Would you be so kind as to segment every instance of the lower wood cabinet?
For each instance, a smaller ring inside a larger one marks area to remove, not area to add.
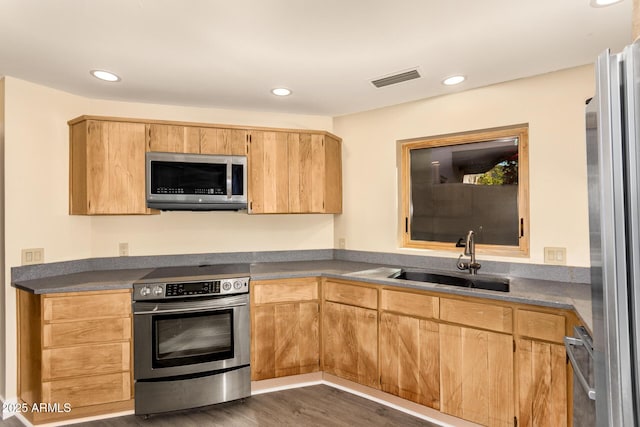
[[[379,384],[378,377],[378,318],[377,311],[370,309],[331,302],[324,302],[323,327],[324,371],[349,380],[368,386],[377,388]]]
[[[565,349],[564,345],[540,342],[531,340],[519,339],[517,343],[517,353],[519,392],[519,426],[544,427],[566,426],[568,405],[567,398],[567,369]]]
[[[252,281],[250,297],[252,301],[251,314],[251,346],[252,381],[313,372],[317,372],[320,368],[320,309],[318,297],[318,280],[314,278],[304,279]]]
[[[44,404],[57,410],[23,412],[24,416],[33,424],[37,424],[133,409],[131,294],[129,290],[66,293],[39,295],[17,290],[19,339],[18,344],[18,399],[30,408]]]
[[[380,386],[381,390],[435,409],[440,409],[440,379],[439,324],[430,320],[384,312],[380,316]]]
[[[440,324],[441,408],[442,412],[488,426],[514,426],[513,338],[509,335],[452,325]]]
[[[568,411],[567,376],[569,371],[563,339],[567,329],[565,317],[552,313],[538,312],[522,309],[517,311],[517,325],[516,332],[519,336],[516,342],[516,358],[519,389],[518,398],[518,417],[520,426],[543,427],[560,427],[568,425]]]

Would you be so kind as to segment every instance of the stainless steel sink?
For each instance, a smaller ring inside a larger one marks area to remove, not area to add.
[[[442,274],[420,270],[406,270],[404,269],[390,276],[389,278],[447,285],[488,290],[504,292],[509,292],[509,279],[505,278],[479,275],[466,275],[468,276]]]

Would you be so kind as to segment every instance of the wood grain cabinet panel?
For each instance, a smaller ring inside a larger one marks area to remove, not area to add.
[[[565,317],[560,315],[538,312],[527,310],[517,310],[517,333],[522,336],[559,343],[563,343],[563,339],[565,335]]]
[[[208,128],[199,128],[199,148],[201,154],[224,155],[247,155],[247,136],[248,132],[242,129]]]
[[[500,332],[511,333],[513,330],[513,312],[512,308],[492,304],[440,298],[440,319],[449,322]]]
[[[378,293],[377,288],[344,283],[340,282],[326,281],[324,288],[324,296],[325,300],[362,307],[372,309],[378,309]]]
[[[380,314],[380,382],[381,390],[435,409],[440,407],[439,325],[432,321],[385,312]]]
[[[125,341],[131,339],[131,334],[132,326],[130,318],[116,318],[112,319],[88,320],[77,322],[72,322],[45,324],[43,326],[43,344],[44,348],[96,343],[108,341]]]
[[[326,134],[287,132],[272,132],[250,131],[249,154],[249,191],[250,213],[340,213],[342,209],[342,186],[341,141]]]
[[[160,124],[148,124],[146,127],[146,137],[147,151],[160,152],[187,153],[191,153],[195,154],[200,153],[200,129],[196,127],[188,126]]]
[[[381,310],[392,311],[403,314],[417,317],[439,319],[439,298],[427,295],[416,293],[383,289],[381,292],[381,299],[380,306]]]
[[[567,365],[565,349],[563,345],[546,343],[522,339],[518,339],[517,344],[517,351],[519,390],[519,408],[518,425],[528,427],[557,427],[566,426],[568,421],[567,378]]]
[[[341,144],[338,140],[325,135],[317,134],[298,134],[290,133],[288,137],[289,185],[289,213],[340,213],[342,209],[341,170]]]
[[[378,311],[347,305],[334,303],[325,301],[323,308],[323,343],[324,371],[349,380],[371,387],[379,388],[378,371]]]
[[[271,132],[251,131],[248,162],[249,182],[249,213],[288,213],[289,193],[287,133],[283,132]]]
[[[129,341],[120,343],[95,344],[89,347],[85,346],[77,346],[63,347],[43,350],[42,359],[42,376],[44,381],[61,378],[101,374],[128,371],[131,360],[131,347]]]
[[[251,281],[252,291],[252,296],[255,304],[261,304],[305,301],[318,300],[318,278],[295,278],[293,279],[287,279],[267,281]]]
[[[47,382],[42,383],[42,402],[50,402],[69,403],[73,409],[89,406],[97,405],[109,402],[114,402],[128,400],[132,398],[131,387],[132,389],[131,378],[128,372],[123,372],[104,375],[100,375]]]
[[[132,390],[132,335],[131,290],[83,292],[36,295],[18,289],[18,398],[30,407],[34,404],[71,404],[72,412],[27,412],[23,414],[31,423],[36,424],[133,409]]]
[[[440,324],[440,347],[441,411],[446,413],[487,426],[513,427],[514,423],[514,375],[513,338],[508,335],[451,325]]]
[[[70,214],[88,215],[93,214],[147,214],[153,211],[146,209],[145,186],[145,125],[141,123],[118,122],[91,120],[84,120],[70,125],[70,200],[69,208]]]
[[[259,380],[319,371],[320,363],[320,353],[319,322],[320,314],[318,302],[301,302],[295,303],[260,305],[252,306],[252,380]]]
[[[53,294],[44,296],[43,301],[43,321],[50,322],[109,317],[118,317],[129,316],[131,312],[131,293],[127,290],[122,291],[90,292],[83,292],[68,294]]]

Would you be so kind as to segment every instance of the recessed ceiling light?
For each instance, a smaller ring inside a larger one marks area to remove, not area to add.
[[[623,0],[591,0],[590,4],[591,4],[592,7],[603,7],[615,4],[620,2]]]
[[[290,90],[286,88],[275,88],[271,90],[272,94],[273,94],[277,96],[287,96],[291,94],[292,93],[291,90]]]
[[[465,76],[461,75],[457,75],[446,78],[442,82],[443,84],[448,86],[452,85],[456,85],[463,82],[466,78]]]
[[[101,70],[91,70],[90,73],[93,76],[101,80],[111,82],[117,82],[121,80],[121,78],[115,74],[107,71]]]

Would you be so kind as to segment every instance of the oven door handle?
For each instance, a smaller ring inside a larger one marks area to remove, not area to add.
[[[133,308],[133,314],[152,314],[169,313],[188,312],[212,310],[219,310],[223,309],[247,306],[247,296],[243,295],[236,297],[231,297],[214,300],[179,302],[135,302]]]

